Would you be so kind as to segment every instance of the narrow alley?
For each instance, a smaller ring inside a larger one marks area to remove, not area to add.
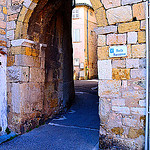
[[[48,122],[44,125],[29,132],[19,136],[8,142],[6,142],[1,145],[0,146],[0,150],[94,150],[98,149],[99,133],[99,124],[98,107],[97,84],[98,84],[96,80],[85,81],[81,80],[83,81],[75,81],[75,85],[76,95],[74,103],[70,109],[67,113],[58,117],[56,117],[52,120]]]

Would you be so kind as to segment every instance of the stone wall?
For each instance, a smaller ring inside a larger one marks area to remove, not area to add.
[[[7,69],[8,113],[8,125],[10,129],[15,131],[19,133],[23,133],[34,128],[39,125],[43,124],[46,119],[53,116],[58,113],[64,108],[68,106],[70,102],[74,95],[73,82],[72,67],[71,28],[71,1],[67,0],[68,1],[62,3],[62,0],[52,0],[50,1],[46,0],[42,1],[34,0],[33,1],[27,0],[22,1],[18,0],[8,1],[7,33],[8,45]],[[63,39],[66,35],[68,37]],[[68,24],[65,22],[69,22]]]
[[[7,98],[6,94],[7,96],[6,81],[6,65],[7,55],[6,57],[7,50],[7,46],[6,31],[7,33],[6,29],[7,13],[7,4],[6,0],[1,0],[0,3],[0,135],[4,134],[5,130],[7,126]]]
[[[141,0],[115,0],[109,1],[101,0],[102,3],[97,4],[95,8],[97,12],[97,18],[99,25],[99,27],[95,29],[95,31],[98,37],[98,63],[99,85],[99,95],[100,99],[99,104],[100,126],[100,148],[109,148],[116,145],[128,149],[142,149],[144,142],[145,115],[145,100],[146,94],[145,96],[146,88],[145,90],[146,82],[146,64],[145,25],[145,2]],[[127,57],[113,58],[109,58],[109,46],[117,46],[119,45],[127,45]]]

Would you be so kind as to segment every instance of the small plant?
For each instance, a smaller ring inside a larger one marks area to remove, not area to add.
[[[7,127],[5,131],[7,134],[10,134],[11,132],[8,127]]]

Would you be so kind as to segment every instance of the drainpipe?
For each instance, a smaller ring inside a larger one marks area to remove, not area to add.
[[[88,12],[90,8],[91,7],[88,7],[87,12],[87,79],[89,79],[89,50],[88,37],[88,30],[89,26],[88,21],[89,15],[88,17]]]
[[[149,0],[147,0],[146,3],[146,122],[145,137],[145,150],[148,150],[149,148],[149,112],[150,114],[149,109]]]

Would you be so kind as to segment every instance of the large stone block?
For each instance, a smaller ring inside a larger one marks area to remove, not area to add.
[[[124,107],[112,106],[112,110],[116,112],[116,113],[125,114],[130,114],[130,109],[128,107]]]
[[[18,66],[28,66],[40,68],[41,64],[40,63],[40,58],[36,57],[29,56],[25,55],[15,55],[15,65]]]
[[[136,119],[132,119],[132,117],[128,117],[126,116],[122,119],[123,125],[131,127],[136,127],[137,123],[137,120]]]
[[[121,94],[120,90],[121,86],[121,81],[117,80],[100,80],[99,83],[99,96],[101,97],[105,97],[110,98],[113,97],[111,98],[115,97],[119,97]]]
[[[7,22],[7,30],[12,30],[16,28],[16,24],[15,21],[9,21],[11,22]]]
[[[121,5],[120,0],[114,0],[108,1],[106,0],[102,0],[102,4],[103,3],[105,8],[107,9],[119,6]]]
[[[130,99],[128,98],[134,99],[132,98],[139,99],[144,99],[146,95],[145,96],[145,91],[143,90],[138,91],[134,90],[123,90],[122,92],[122,96],[123,98],[127,98]]]
[[[95,11],[97,22],[99,27],[100,26],[106,26],[109,24],[107,22],[105,9],[102,7],[96,10]]]
[[[136,20],[141,20],[145,19],[146,15],[145,17],[146,11],[146,3],[144,2],[142,3],[134,4],[133,7],[133,17],[136,17],[138,19]]]
[[[45,80],[45,70],[44,69],[36,68],[30,68],[30,82],[44,82]]]
[[[98,46],[105,46],[106,44],[106,36],[104,35],[98,35]]]
[[[128,44],[136,44],[137,42],[137,32],[128,32]]]
[[[134,31],[140,31],[140,22],[138,21],[133,21],[135,22],[123,23],[118,25],[118,32],[121,33],[129,32]]]
[[[113,68],[112,71],[112,79],[119,80],[129,80],[130,78],[130,69],[117,69]]]
[[[10,66],[12,67],[7,67],[7,81],[10,82],[28,82],[29,80],[29,67],[25,67],[15,66]]]
[[[131,69],[131,78],[145,79],[146,77],[146,69]]]
[[[147,29],[146,28],[146,20],[142,20],[141,23],[140,29],[143,30]]]
[[[122,7],[113,8],[106,11],[106,13],[109,24],[113,24],[123,22],[131,21],[132,19],[132,13],[131,6],[120,6]]]
[[[126,44],[126,34],[108,34],[107,37],[107,45],[120,44]]]
[[[98,53],[97,51],[98,56],[98,60],[107,60],[109,57],[109,47],[107,46],[103,47],[98,47]]]
[[[132,115],[133,114],[140,115],[146,115],[146,108],[140,108],[132,107],[131,110]]]
[[[132,57],[135,58],[142,58],[146,57],[146,45],[144,44],[140,45],[132,45]]]
[[[139,59],[126,59],[126,68],[139,68]]]
[[[98,73],[99,79],[112,79],[112,69],[111,60],[98,60]]]
[[[122,98],[118,99],[112,99],[112,106],[125,106],[125,99],[120,99]]]
[[[141,31],[139,32],[138,33],[138,43],[145,43],[146,41],[146,35],[145,31]]]
[[[113,33],[117,33],[117,26],[112,26],[114,25],[111,26],[99,27],[93,30],[95,31],[97,35],[106,34]]]
[[[123,60],[113,60],[112,63],[112,68],[117,68],[117,69],[121,68],[125,68],[125,62],[127,61]]]
[[[141,0],[122,0],[122,5],[124,5],[136,3],[143,1]]]

